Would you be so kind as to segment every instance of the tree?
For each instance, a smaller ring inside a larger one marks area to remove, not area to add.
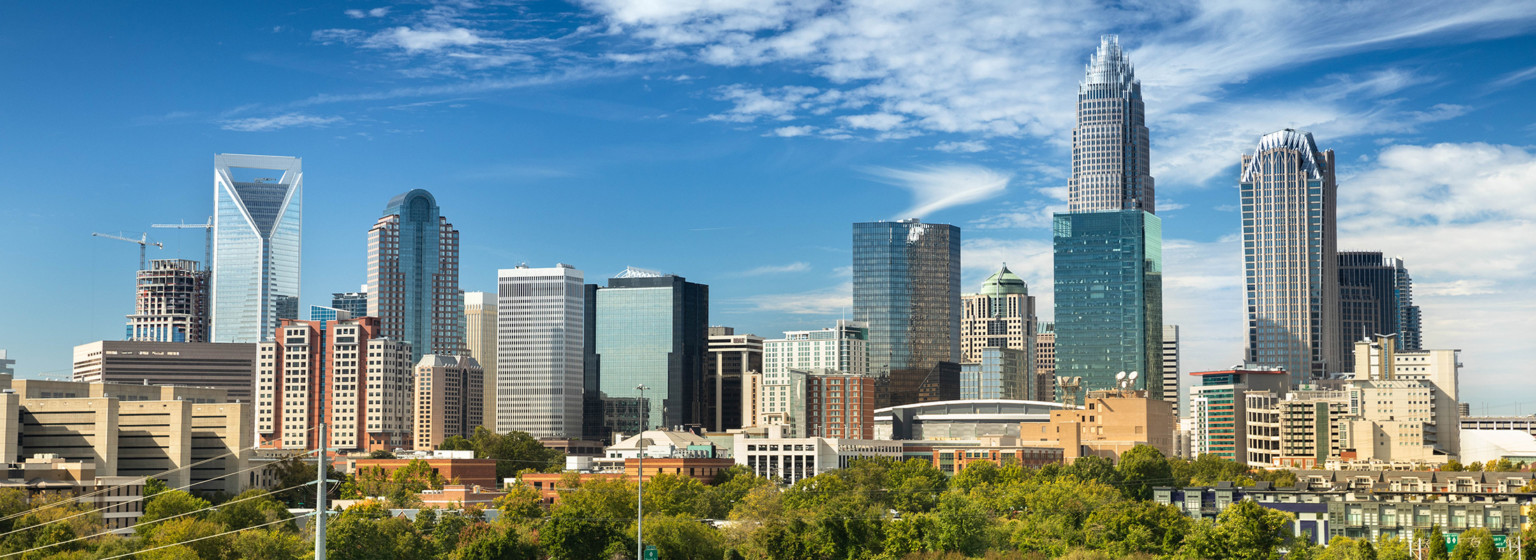
[[[479,426],[468,441],[468,448],[474,450],[477,458],[497,459],[497,479],[511,478],[519,471],[527,468],[534,468],[544,472],[558,472],[564,468],[564,453],[546,447],[526,432],[514,431],[501,435]],[[439,448],[444,449],[451,443],[453,449],[464,449],[464,443],[448,437]]]
[[[689,515],[707,508],[705,496],[707,492],[706,487],[693,477],[679,474],[662,474],[653,477],[644,484],[646,511],[664,515]]]
[[[370,459],[396,459],[396,456],[392,452],[384,450],[376,450],[371,452],[369,456]]]
[[[539,492],[527,484],[520,483],[507,487],[507,493],[493,501],[493,507],[501,511],[501,518],[514,522],[521,522],[538,519],[543,516],[543,499]]]
[[[1121,455],[1119,464],[1115,467],[1124,483],[1122,489],[1127,497],[1140,500],[1151,500],[1153,486],[1170,486],[1174,483],[1172,470],[1165,456],[1157,448],[1147,445],[1138,445]]]
[[[561,484],[570,490],[561,490],[561,500],[551,510],[549,518],[540,528],[540,542],[552,559],[582,559],[607,557],[609,553],[633,549],[632,533],[626,530],[634,514],[635,490],[627,482],[605,479],[581,481],[574,476]]]
[[[1441,471],[1452,472],[1459,472],[1464,470],[1466,468],[1457,460],[1454,459],[1450,460],[1441,467]]]
[[[258,529],[239,532],[230,535],[229,550],[234,558],[249,559],[298,560],[303,559],[310,548],[309,543],[294,531]]]
[[[1215,522],[1203,521],[1197,524],[1187,537],[1178,555],[1182,558],[1219,558],[1237,560],[1271,560],[1279,558],[1278,549],[1287,540],[1281,531],[1289,525],[1290,515],[1260,505],[1250,500],[1243,500],[1230,505],[1220,514]]]
[[[774,485],[769,479],[755,475],[746,465],[734,465],[717,475],[713,486],[707,488],[704,500],[707,504],[707,511],[696,512],[703,517],[713,519],[722,519],[728,517],[733,509],[748,493],[757,488]]]
[[[1450,560],[1499,560],[1499,553],[1493,541],[1491,533],[1485,528],[1478,527],[1462,532],[1458,538],[1455,550],[1450,552]]]
[[[1317,560],[1326,547],[1316,545],[1315,538],[1309,530],[1300,536],[1293,539],[1285,556],[1286,560]]]
[[[315,507],[316,490],[313,484],[317,477],[316,467],[313,462],[306,462],[303,455],[295,454],[278,461],[268,468],[274,472],[277,481],[274,485],[273,498],[283,503],[290,508],[308,509]],[[327,464],[327,479],[351,482],[349,477]],[[328,491],[328,499],[333,500],[341,498],[342,494],[340,488],[347,485],[332,485]]]
[[[1112,462],[1102,457],[1091,455],[1077,458],[1067,469],[1067,474],[1074,476],[1083,481],[1094,481],[1112,485],[1118,484],[1122,481],[1120,473],[1116,471]]]
[[[939,496],[944,493],[950,482],[949,478],[942,472],[932,466],[932,462],[925,459],[914,458],[892,464],[885,473],[884,500],[891,508],[903,513],[930,511],[939,504]],[[992,464],[982,460],[971,465]],[[988,478],[995,480],[1000,477],[993,476]]]
[[[215,536],[225,531],[218,523],[205,519],[188,516],[157,523],[152,532],[139,534],[147,534],[146,543],[150,548],[162,546],[175,545],[188,549],[193,555],[175,554],[179,558],[199,558],[211,560],[221,558],[228,548],[229,536]]]
[[[1319,556],[1320,560],[1377,560],[1376,551],[1368,539],[1354,539],[1347,537],[1339,536],[1330,540],[1328,545]]]
[[[211,507],[208,501],[181,490],[168,490],[158,494],[152,499],[146,501],[144,511],[133,529],[141,536],[148,536],[160,530],[159,523],[150,523],[158,520],[182,516],[198,519],[206,517],[207,513],[199,514],[192,513]]]
[[[968,556],[979,556],[988,546],[986,530],[993,522],[990,514],[978,504],[957,493],[945,493],[936,512],[936,544],[933,548],[937,550],[959,552]]]
[[[227,503],[216,508],[211,518],[228,530],[237,530],[292,518],[282,503],[272,498],[266,490],[252,489],[242,493]],[[279,524],[274,527],[291,530],[295,527],[291,524]]]
[[[1135,501],[1112,507],[1099,509],[1091,513],[1084,526],[1088,545],[1093,548],[1103,550],[1116,559],[1137,553],[1166,556],[1177,552],[1183,543],[1184,536],[1193,527],[1193,521],[1181,513],[1177,508],[1148,501]]]
[[[724,548],[724,540],[719,532],[685,515],[647,515],[643,527],[645,543],[656,546],[660,557],[669,559],[710,560],[721,558]]]
[[[537,560],[540,552],[527,536],[509,526],[486,532],[456,549],[448,557],[452,560]]]

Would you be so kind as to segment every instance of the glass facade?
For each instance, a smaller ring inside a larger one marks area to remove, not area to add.
[[[1031,394],[1039,388],[1037,384],[1029,382],[1029,353],[1023,350],[997,347],[985,347],[980,350],[981,358],[980,363],[961,364],[961,399],[1043,400],[1040,395]]]
[[[300,159],[290,157],[226,154],[216,154],[215,159],[215,220],[213,236],[213,271],[211,295],[211,341],[216,342],[250,343],[272,339],[280,319],[297,319],[299,290],[303,180]]]
[[[702,399],[700,394],[708,342],[708,287],[676,276],[651,273],[631,269],[610,280],[607,287],[597,290],[595,295],[596,309],[595,347],[601,396],[605,401],[632,402],[641,396],[635,387],[646,385],[643,407],[646,417],[643,427],[647,429],[697,423],[702,421]],[[638,418],[627,418],[606,413],[605,428],[631,434],[642,428]],[[605,410],[641,410],[641,406],[618,407],[604,403]]]
[[[496,432],[525,431],[536,437],[577,438],[582,437],[583,393],[585,342],[585,292],[582,271],[564,265],[552,268],[520,268],[499,270],[499,290],[496,305],[497,359]]]
[[[854,223],[853,228],[853,300],[855,320],[865,323],[869,329],[869,372],[883,376],[895,369],[930,369],[940,362],[958,362],[960,358],[960,229],[953,225],[920,223],[917,219],[892,222]]]
[[[425,190],[416,189],[394,197],[387,205],[383,216],[369,231],[368,264],[368,315],[381,318],[384,336],[411,342],[415,360],[426,354],[455,355],[463,351],[463,300],[458,288],[458,232],[441,214],[433,196]]]
[[[1320,152],[1310,132],[1287,129],[1262,136],[1252,156],[1244,156],[1239,185],[1241,200],[1248,338],[1245,361],[1284,368],[1291,375],[1293,384],[1350,368],[1341,338],[1339,274],[1336,253],[1336,190],[1333,151]]]
[[[1162,376],[1162,262],[1160,218],[1141,210],[1060,214],[1054,216],[1055,376],[1081,377],[1084,390],[1117,388],[1116,373],[1139,372],[1133,388],[1146,390],[1153,399],[1161,396]]]
[[[362,292],[351,292],[333,293],[330,307],[336,309],[348,311],[352,317],[360,317],[367,316],[367,291]]]

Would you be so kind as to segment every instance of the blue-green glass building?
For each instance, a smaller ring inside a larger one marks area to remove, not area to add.
[[[679,276],[629,268],[595,291],[595,349],[599,390],[604,403],[604,429],[631,434],[642,428],[649,429],[699,423],[703,420],[701,391],[708,343],[708,286],[689,282]],[[647,386],[643,406],[635,406],[639,385]],[[645,421],[642,427],[636,412],[645,410]]]
[[[1118,372],[1138,372],[1133,388],[1147,390],[1153,399],[1161,396],[1162,309],[1162,279],[1161,220],[1143,209],[1117,211],[1056,214],[1054,218],[1054,266],[1056,377],[1082,377],[1082,387],[1087,390],[1116,388]]]
[[[302,161],[292,157],[232,154],[216,154],[210,324],[210,341],[220,343],[253,343],[273,339],[281,319],[298,319],[303,184]]]
[[[869,370],[871,374],[886,375],[893,370],[928,370],[943,362],[959,363],[961,305],[960,276],[960,229],[954,225],[926,224],[912,220],[853,223],[852,268],[853,319],[867,323],[869,330]]]
[[[458,270],[459,233],[443,215],[433,196],[424,189],[413,189],[390,199],[381,218],[370,228],[368,235],[367,286],[367,315],[380,318],[382,336],[411,343],[414,362],[427,354],[456,355],[465,351],[463,297],[459,291]]]

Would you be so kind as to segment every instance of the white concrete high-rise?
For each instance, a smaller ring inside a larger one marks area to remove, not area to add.
[[[210,342],[253,343],[272,339],[281,319],[298,319],[303,181],[301,159],[292,157],[228,154],[216,154],[215,158],[213,239],[210,320]]]
[[[1164,324],[1163,328],[1162,343],[1162,393],[1163,399],[1173,403],[1173,410],[1176,417],[1180,417],[1182,413],[1180,394],[1180,349],[1179,326]]]
[[[584,335],[585,295],[583,272],[562,263],[552,268],[530,268],[523,266],[498,272],[497,329],[496,432],[501,433],[518,430],[540,437],[573,438],[582,437],[582,410],[585,339]]]
[[[1246,282],[1247,338],[1246,362],[1285,368],[1294,384],[1330,373],[1348,371],[1350,366],[1338,332],[1341,327],[1337,248],[1335,160],[1333,150],[1320,151],[1310,132],[1286,129],[1262,136],[1252,154],[1243,156],[1239,182]]]
[[[1140,85],[1128,56],[1121,48],[1116,35],[1105,35],[1086,68],[1084,81],[1080,83],[1076,125],[1073,130],[1073,172],[1069,182],[1069,211],[1074,213],[1139,209],[1155,213],[1155,190],[1149,162],[1149,132],[1145,124],[1145,112]]]

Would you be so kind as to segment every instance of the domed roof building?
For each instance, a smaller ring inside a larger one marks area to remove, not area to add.
[[[987,375],[962,374],[962,397],[1011,399],[1042,398],[1049,400],[1044,388],[1034,374],[1033,353],[1036,329],[1035,300],[1029,295],[1027,283],[1004,265],[982,282],[979,292],[962,296],[961,347],[963,364],[978,364],[977,372],[990,372],[1004,377],[993,382],[983,379]],[[1002,365],[989,363],[988,357],[1019,366],[1004,368],[1017,371],[1008,374],[997,370]]]

